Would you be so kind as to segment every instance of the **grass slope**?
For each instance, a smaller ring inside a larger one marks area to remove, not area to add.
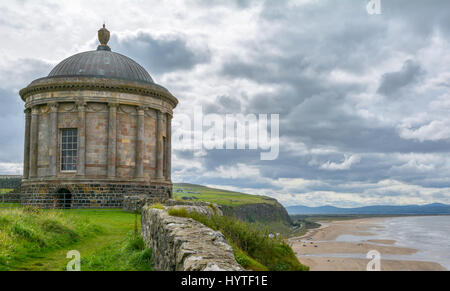
[[[144,248],[139,238],[133,235],[136,220],[135,214],[112,210],[79,210],[57,211],[40,211],[25,208],[21,209],[0,210],[0,270],[34,270],[45,271],[64,270],[69,260],[65,257],[69,250],[78,250],[81,254],[82,259],[81,270],[150,270],[150,264],[149,251]],[[140,217],[137,221],[139,227]]]
[[[215,189],[204,186],[188,184],[174,184],[174,198],[179,199],[183,199],[183,197],[193,197],[198,198],[194,201],[208,202],[222,205],[235,207],[247,204],[262,204],[262,203],[274,205],[278,204],[274,199],[264,196],[253,195],[219,189]],[[177,192],[183,189],[183,193]]]
[[[173,216],[191,218],[217,231],[221,232],[232,246],[234,250],[236,261],[248,270],[261,271],[305,271],[310,269],[300,263],[290,246],[280,237],[270,238],[268,230],[264,231],[252,224],[239,220],[230,217],[214,215],[209,217],[195,212],[189,213],[185,208],[171,208],[168,213]]]
[[[190,198],[194,197],[193,201],[206,202],[213,203],[227,207],[237,207],[254,204],[268,204],[277,207],[283,207],[275,199],[265,196],[253,195],[242,193],[218,189],[210,188],[205,186],[190,184],[174,184],[174,188],[173,191],[175,199],[183,200],[183,198]],[[295,235],[291,233],[291,226],[284,221],[276,221],[260,220],[254,219],[254,225],[260,229],[264,230],[268,227],[270,232],[276,233],[280,233],[285,236]],[[177,192],[182,190],[184,192]]]
[[[6,194],[11,192],[15,190],[13,189],[1,188],[0,190],[0,194]]]

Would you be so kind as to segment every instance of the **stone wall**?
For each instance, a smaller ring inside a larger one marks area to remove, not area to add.
[[[181,201],[173,199],[169,199],[163,196],[159,196],[151,195],[153,196],[145,195],[125,195],[123,203],[123,210],[130,212],[142,212],[142,210],[145,205],[149,205],[157,203],[161,203],[165,205],[166,210],[173,208],[183,208],[190,212],[197,212],[209,216],[214,215],[218,215],[223,216],[222,206],[216,204],[204,202],[199,202]]]
[[[233,250],[222,234],[213,230],[198,222],[191,219],[169,216],[165,210],[154,209],[147,205],[143,208],[141,226],[142,224],[142,234],[147,246],[152,248],[152,260],[154,269],[160,271],[241,271],[244,269],[235,261]]]
[[[20,203],[20,192],[19,194],[16,188],[15,190],[9,193],[4,194],[0,195],[0,203]]]
[[[100,208],[122,208],[124,199],[131,194],[141,194],[140,196],[161,200],[166,200],[172,196],[172,185],[160,184],[149,184],[119,183],[115,184],[109,183],[99,183],[94,181],[88,184],[80,183],[53,183],[49,182],[41,183],[24,183],[18,191],[20,191],[20,200],[23,205],[28,205],[43,208],[54,208],[55,203],[54,198],[60,199],[58,192],[63,189],[67,190],[71,193],[69,202],[67,207],[77,209]]]

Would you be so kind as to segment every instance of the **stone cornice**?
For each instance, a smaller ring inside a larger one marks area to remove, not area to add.
[[[161,86],[154,84],[150,84],[138,82],[115,79],[92,77],[60,77],[56,78],[44,78],[33,81],[29,86],[21,90],[20,93],[22,100],[26,101],[26,97],[43,92],[74,90],[85,90],[108,91],[137,94],[139,95],[155,97],[167,101],[175,108],[178,104],[178,100],[168,90]]]

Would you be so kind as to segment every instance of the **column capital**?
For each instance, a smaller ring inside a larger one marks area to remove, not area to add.
[[[159,119],[163,119],[164,113],[160,110],[156,110],[157,114],[157,118]]]
[[[55,102],[52,102],[48,103],[48,106],[50,110],[50,112],[54,113],[58,112],[59,104],[60,103]]]
[[[27,116],[31,114],[31,109],[30,108],[26,108],[24,111],[24,112]]]
[[[148,110],[148,107],[146,106],[138,106],[137,109],[138,115],[144,115],[146,110]]]
[[[76,103],[76,104],[78,111],[85,111],[87,104],[88,103],[84,100],[78,100]]]
[[[40,110],[39,106],[35,106],[31,108],[31,111],[33,115],[39,115],[39,110]]]
[[[116,109],[118,108],[120,104],[116,102],[109,102],[108,105],[108,107],[112,109]]]

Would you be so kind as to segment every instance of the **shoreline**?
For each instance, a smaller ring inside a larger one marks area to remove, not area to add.
[[[374,235],[375,230],[384,228],[381,223],[388,218],[374,217],[376,218],[361,218],[349,220],[343,220],[320,222],[321,227],[317,229],[313,229],[309,231],[305,235],[288,239],[288,242],[301,262],[310,267],[311,271],[365,271],[370,260],[365,258],[366,254],[374,249],[381,254],[381,271],[445,271],[446,269],[437,262],[418,261],[413,259],[409,260],[408,256],[413,255],[420,250],[405,247],[395,246],[396,241],[389,239],[385,240],[371,239],[370,235]],[[361,241],[347,241],[335,240],[342,236],[353,236],[362,237]],[[363,239],[367,236],[367,240]],[[386,259],[382,258],[386,255]]]

